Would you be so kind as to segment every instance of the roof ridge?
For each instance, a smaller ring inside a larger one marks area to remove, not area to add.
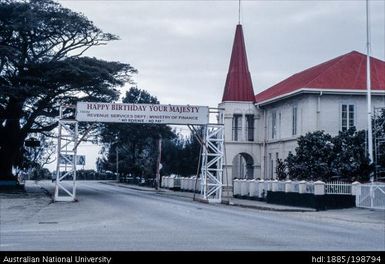
[[[331,60],[326,61],[320,64],[314,66],[302,71],[295,73],[291,75],[285,79],[270,87],[262,91],[255,95],[257,96],[271,89],[274,89],[275,86],[277,86],[294,77],[309,71],[314,70],[314,69],[331,62],[332,61],[341,58],[339,61],[330,66],[324,71],[311,80],[307,82],[305,86],[310,83],[316,79],[322,74],[341,60],[347,55],[351,53],[347,53]]]
[[[354,85],[356,88],[359,79],[362,65],[365,60],[364,61],[364,57],[362,57],[358,68],[357,74],[355,80]]]

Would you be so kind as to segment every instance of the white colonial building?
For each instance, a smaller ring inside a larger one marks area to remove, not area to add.
[[[295,153],[298,137],[312,131],[322,130],[334,136],[341,130],[346,130],[354,125],[358,130],[367,129],[366,73],[366,55],[353,51],[298,73],[256,95],[254,93],[251,77],[248,66],[242,26],[237,24],[228,74],[225,85],[223,97],[219,107],[224,109],[225,139],[225,171],[223,177],[223,184],[231,187],[233,178],[264,179],[272,179],[276,177],[275,171],[277,159],[285,159],[290,152]],[[385,62],[371,57],[372,107],[385,107]]]

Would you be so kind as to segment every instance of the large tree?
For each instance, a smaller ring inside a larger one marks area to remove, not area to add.
[[[121,86],[130,79],[130,75],[136,70],[128,64],[117,62],[109,62],[83,56],[83,53],[91,47],[105,44],[109,41],[119,39],[114,35],[103,32],[84,16],[62,7],[61,5],[50,0],[3,1],[0,4],[0,180],[14,179],[11,168],[22,164],[24,141],[29,134],[50,131],[57,126],[58,107],[63,104],[72,104],[79,100],[100,101],[110,102],[118,98],[119,94],[115,87]]]
[[[329,181],[335,179],[341,179],[351,181],[358,180],[365,181],[369,179],[369,175],[373,170],[373,166],[369,165],[369,161],[365,144],[365,131],[356,131],[354,127],[346,131],[340,131],[338,135],[333,137],[323,131],[316,131],[305,135],[298,138],[298,146],[294,154],[290,153],[283,164],[284,168],[281,170],[287,170],[289,177],[293,179],[310,180],[318,180]]]
[[[297,141],[299,146],[295,150],[295,154],[290,153],[285,161],[287,165],[289,177],[291,178],[312,180],[321,179],[325,180],[331,177],[333,173],[330,165],[334,157],[333,148],[332,137],[323,131],[316,131],[299,137]]]
[[[366,146],[366,134],[364,130],[357,131],[354,127],[348,130],[344,131],[340,131],[338,135],[333,138],[334,148],[333,146],[334,158],[332,161],[331,166],[333,169],[334,175],[338,176],[346,180],[355,181],[353,180],[367,181],[369,180],[369,176],[373,169],[369,162],[368,153]]]
[[[175,174],[183,176],[191,176],[195,175],[200,172],[201,160],[200,161],[201,150],[201,146],[197,138],[197,137],[202,137],[203,130],[202,129],[192,132],[189,137],[186,138],[179,135],[175,138],[169,140],[163,141],[162,148],[162,165],[163,163],[162,175],[166,175]]]

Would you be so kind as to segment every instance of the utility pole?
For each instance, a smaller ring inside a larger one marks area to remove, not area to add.
[[[160,186],[160,179],[161,159],[161,152],[162,138],[160,134],[159,135],[157,139],[158,154],[156,166],[156,172],[155,185],[155,189],[158,190]]]
[[[119,155],[118,146],[116,146],[116,180],[119,181]]]
[[[116,180],[119,181],[119,148],[118,150],[119,146],[118,148],[119,144],[119,140],[118,136],[115,136],[116,152]]]

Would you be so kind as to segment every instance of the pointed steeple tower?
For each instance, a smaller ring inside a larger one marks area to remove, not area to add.
[[[229,101],[242,101],[255,102],[255,97],[251,77],[248,66],[245,44],[243,34],[242,25],[238,24],[236,28],[235,36],[232,51],[230,63],[226,81],[225,86],[222,102]]]

